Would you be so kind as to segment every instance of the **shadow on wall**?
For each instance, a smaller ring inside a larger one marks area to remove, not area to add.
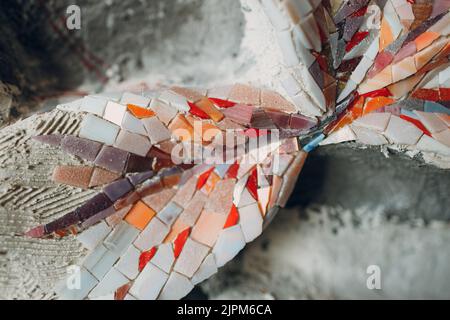
[[[402,154],[391,154],[388,159],[384,156],[379,147],[367,148],[363,150],[357,148],[352,144],[341,144],[321,147],[311,153],[306,162],[287,207],[298,206],[306,207],[312,204],[321,204],[333,206],[339,206],[353,210],[364,206],[370,209],[383,207],[388,217],[400,221],[406,221],[416,219],[421,219],[426,223],[432,220],[450,221],[450,199],[448,195],[448,190],[450,178],[450,171],[423,164],[419,159],[412,159]]]
[[[199,0],[178,1],[174,0],[143,1],[135,0],[123,1],[67,0],[8,0],[0,2],[0,80],[18,87],[22,91],[10,113],[11,118],[16,118],[42,106],[43,101],[66,94],[73,95],[82,94],[76,89],[82,86],[90,91],[101,91],[109,83],[152,74],[154,79],[189,84],[201,84],[227,77],[227,73],[231,74],[240,66],[233,66],[232,62],[237,57],[242,36],[243,18],[239,1]],[[81,30],[68,30],[65,22],[67,6],[77,4],[81,10]]]

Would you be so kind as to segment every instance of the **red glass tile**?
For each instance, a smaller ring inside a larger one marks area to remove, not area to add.
[[[369,79],[375,76],[387,66],[391,63],[394,57],[392,53],[385,51],[379,53],[375,59],[373,66],[369,71],[367,75]]]
[[[226,178],[230,178],[234,179],[238,176],[237,175],[239,168],[239,164],[237,163],[233,163],[235,164],[231,165],[226,174]]]
[[[368,36],[369,32],[367,31],[360,31],[362,32],[357,32],[347,44],[345,50],[347,52],[348,52],[354,47],[357,45],[364,39]]]
[[[439,101],[439,92],[438,90],[430,89],[425,89],[421,88],[423,89],[419,89],[414,92],[413,91],[412,97],[415,98],[423,100],[434,101]]]
[[[193,115],[198,117],[202,119],[210,119],[210,117],[202,110],[195,105],[195,104],[188,101],[188,104],[190,108],[189,112]]]
[[[360,95],[363,97],[368,98],[373,98],[381,96],[386,97],[392,96],[392,94],[389,90],[388,88],[384,88],[376,90]]]
[[[328,66],[326,60],[324,56],[316,52],[312,52],[312,53],[316,59],[319,65],[322,70],[323,71],[327,72],[328,68]]]
[[[139,261],[138,270],[141,272],[149,261],[152,259],[155,254],[157,250],[157,248],[156,247],[152,247],[150,250],[142,252],[139,258]]]
[[[200,175],[197,181],[197,184],[196,189],[198,190],[202,188],[206,183],[211,173],[214,169],[214,167],[212,167],[205,172]]]
[[[270,130],[265,129],[251,128],[247,129],[246,129],[243,134],[246,136],[248,136],[250,138],[255,138],[261,136],[267,135],[269,131]]]
[[[400,115],[400,118],[413,124],[417,127],[425,134],[429,136],[431,136],[431,134],[419,120],[409,117],[405,115]]]
[[[226,228],[231,227],[237,224],[239,219],[239,214],[237,209],[234,204],[233,204],[229,214],[223,228],[225,229]]]
[[[174,241],[174,257],[177,258],[180,254],[189,235],[191,230],[191,227],[188,227],[177,235],[176,239]]]
[[[439,88],[439,101],[450,101],[450,88]]]
[[[211,98],[207,98],[211,101],[217,106],[223,108],[227,108],[232,107],[237,104],[236,103],[231,101],[221,99],[217,98],[213,98],[209,97]]]
[[[246,186],[249,192],[255,200],[258,200],[257,187],[258,183],[257,182],[257,171],[256,166],[252,171],[247,181],[247,182]]]
[[[352,14],[351,13],[350,17],[357,17],[364,16],[366,14],[368,7],[369,6],[365,6],[363,7]]]

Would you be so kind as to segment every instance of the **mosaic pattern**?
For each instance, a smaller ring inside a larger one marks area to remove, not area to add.
[[[78,135],[47,135],[34,137],[39,141],[55,147],[86,161],[86,165],[80,166],[61,165],[55,168],[52,179],[56,182],[83,188],[99,188],[99,193],[74,211],[54,221],[31,230],[26,234],[33,237],[62,237],[68,234],[75,234],[77,238],[90,252],[81,264],[82,290],[70,290],[64,284],[58,292],[60,298],[81,299],[180,299],[198,283],[206,279],[237,254],[246,244],[257,237],[279,208],[285,205],[305,160],[307,153],[300,149],[296,137],[317,126],[317,120],[288,112],[270,103],[270,99],[281,99],[276,93],[239,84],[228,88],[215,88],[213,97],[201,91],[176,87],[161,92],[153,99],[125,92],[118,101],[98,96],[88,96],[72,104],[73,109],[84,114]],[[176,163],[173,151],[177,146],[205,150],[218,145],[226,149],[225,154],[212,164],[198,163],[183,148],[180,157],[184,162]],[[223,139],[239,140],[237,146],[245,146],[243,154],[233,153],[229,159],[223,156],[235,150],[235,144],[230,148],[223,143]],[[252,141],[262,141],[266,142],[251,148]],[[273,139],[275,129],[279,131],[279,139]],[[260,100],[264,96],[265,106]]]
[[[60,298],[79,299],[179,299],[189,293],[193,286],[208,278],[233,257],[249,242],[255,239],[289,198],[308,153],[319,145],[355,140],[368,145],[399,145],[445,157],[450,155],[449,67],[448,56],[450,48],[448,40],[450,14],[448,1],[364,0],[336,1],[284,1],[260,0],[277,34],[286,64],[291,67],[292,74],[282,81],[286,95],[242,84],[213,88],[208,90],[176,87],[141,95],[127,92],[115,98],[98,95],[87,96],[70,104],[72,110],[84,114],[78,135],[44,135],[34,139],[85,160],[82,166],[59,165],[53,172],[53,181],[84,189],[93,188],[100,191],[82,206],[58,219],[30,230],[27,235],[33,237],[61,237],[73,233],[90,252],[81,264],[81,290],[70,290],[64,284],[57,290]]]

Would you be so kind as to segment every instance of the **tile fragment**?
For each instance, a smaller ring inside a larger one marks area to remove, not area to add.
[[[204,259],[208,253],[210,248],[189,238],[188,238],[174,266],[174,270],[190,278],[191,278],[198,269]]]
[[[91,178],[89,185],[89,187],[94,187],[99,186],[110,183],[114,181],[120,177],[120,174],[96,167],[93,172]]]
[[[77,234],[77,239],[83,246],[89,250],[93,250],[109,233],[111,229],[103,220],[97,224],[89,228],[78,235]]]
[[[99,166],[103,168],[117,173],[121,173],[124,171],[129,154],[128,152],[115,148],[107,146],[103,146],[95,160],[94,163]]]
[[[194,275],[191,280],[191,282],[195,285],[207,279],[216,273],[217,273],[218,269],[216,264],[215,259],[213,254],[209,254],[204,260]]]
[[[88,166],[56,166],[53,172],[52,178],[53,182],[65,184],[85,189],[89,187],[90,180],[93,172],[93,168]]]
[[[193,285],[188,278],[175,272],[172,272],[169,277],[166,284],[159,295],[158,299],[163,300],[174,300],[183,298],[186,295],[193,289]]]
[[[125,253],[127,249],[136,238],[139,234],[139,230],[124,221],[123,221],[118,224],[104,241],[104,245],[110,250],[119,256]]]
[[[155,117],[150,117],[152,118],[147,118],[142,120],[142,121],[150,139],[152,143],[152,144],[156,144],[166,140],[170,140],[171,136],[170,132],[162,122]]]
[[[191,238],[196,241],[208,246],[212,247],[216,241],[218,236],[224,225],[228,215],[224,215],[213,212],[209,212],[204,210],[201,214],[193,228],[191,234]]]
[[[158,296],[162,288],[168,279],[168,275],[160,269],[155,266],[151,263],[147,263],[147,264],[143,270],[138,276],[129,291],[130,294],[138,299],[143,300],[155,300]]]
[[[237,225],[232,227],[225,229],[221,232],[215,245],[212,251],[214,255],[216,261],[217,267],[221,267],[236,256],[245,246],[245,239],[240,226]]]
[[[126,106],[123,105],[112,101],[108,101],[106,105],[104,116],[104,119],[109,121],[119,126],[121,125],[126,112]]]
[[[159,245],[164,239],[170,231],[168,226],[162,222],[162,221],[155,217],[150,222],[143,231],[142,231],[134,242],[134,244],[138,249],[143,250],[148,250],[155,246]]]
[[[125,218],[125,221],[139,230],[144,230],[145,228],[155,215],[157,213],[154,211],[146,205],[141,201],[138,201],[131,209],[128,213]]]
[[[115,147],[143,157],[145,157],[149,151],[152,145],[147,137],[137,134],[129,132],[125,130],[121,130],[119,133],[114,145]]]
[[[119,126],[104,120],[95,116],[91,114],[87,114],[82,121],[79,136],[81,137],[109,145],[113,144],[119,131]]]

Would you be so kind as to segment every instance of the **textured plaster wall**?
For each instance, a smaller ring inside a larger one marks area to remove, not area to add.
[[[211,279],[195,289],[189,298],[419,298],[450,298],[449,250],[450,240],[449,224],[450,218],[448,190],[450,173],[405,156],[376,149],[361,150],[352,144],[320,148],[309,156],[288,207],[281,211],[259,239],[252,243],[232,262]],[[142,80],[154,85],[170,82],[192,85],[227,83],[245,76],[258,81],[254,57],[240,45],[257,35],[255,21],[251,22],[251,29],[247,30],[239,1],[231,0],[73,1],[17,1],[0,2],[0,80],[18,87],[22,94],[14,94],[13,103],[0,99],[0,127],[37,111],[46,110],[62,98],[52,96],[67,91],[96,91],[113,89],[121,79],[133,84]],[[51,286],[64,272],[66,265],[83,256],[84,252],[72,238],[56,242],[26,240],[18,235],[32,225],[60,214],[59,207],[76,206],[91,194],[53,185],[48,179],[53,163],[76,161],[30,142],[30,135],[53,128],[63,132],[72,132],[77,129],[78,119],[55,113],[51,117],[38,115],[0,130],[0,298],[52,298]],[[66,6],[75,3],[82,7],[82,29],[62,39],[49,23],[64,14]],[[106,64],[100,73],[111,78],[107,85],[102,84],[96,73],[85,67],[77,51],[81,45]],[[367,265],[379,265],[382,273],[382,290],[368,290],[365,285]],[[261,52],[266,52],[268,44],[261,41]],[[244,6],[246,16],[252,6]],[[63,201],[68,194],[73,203]]]

